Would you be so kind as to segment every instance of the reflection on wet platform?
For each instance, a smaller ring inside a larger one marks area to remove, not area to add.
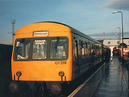
[[[100,84],[99,87],[98,87],[96,92],[94,96],[92,97],[128,97],[127,85],[124,78],[125,77],[124,74],[122,79],[121,75],[122,71],[119,69],[121,68],[120,63],[117,58],[113,58],[112,62],[110,63],[109,68],[105,71],[105,75]]]
[[[120,63],[121,64],[118,59],[119,58],[113,58],[113,60],[109,63],[107,63],[100,67],[98,71],[96,71],[96,72],[88,81],[84,82],[83,87],[73,96],[76,97],[128,97],[127,82],[126,84],[125,78],[126,80],[125,76],[127,75],[123,74],[123,78],[121,73],[122,73],[121,67]]]

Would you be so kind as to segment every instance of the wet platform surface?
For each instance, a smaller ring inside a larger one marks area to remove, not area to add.
[[[104,78],[102,80],[99,85],[99,87],[98,87],[96,92],[93,97],[128,97],[127,85],[124,78],[124,75],[122,79],[121,75],[122,71],[121,70],[120,63],[117,58],[113,58],[112,62],[110,63],[108,68],[106,69]]]
[[[118,58],[114,57],[110,63],[107,63],[101,66],[93,75],[89,80],[85,82],[81,85],[80,84],[81,89],[73,96],[75,97],[128,97],[127,85],[124,74],[123,73],[123,77],[121,76],[122,74],[121,65],[119,64],[121,64],[118,59]],[[72,96],[67,96],[70,97],[74,97]]]

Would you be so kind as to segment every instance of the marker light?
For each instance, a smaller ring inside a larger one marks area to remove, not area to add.
[[[15,74],[18,76],[18,81],[19,79],[19,77],[23,74],[19,71]]]
[[[64,76],[64,72],[62,71],[60,71],[59,74],[59,76]]]

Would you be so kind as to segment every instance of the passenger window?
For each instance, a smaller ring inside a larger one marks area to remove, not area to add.
[[[85,57],[88,53],[88,47],[86,42],[85,45]]]
[[[79,42],[79,56],[82,56],[83,54],[83,44],[81,40]]]
[[[77,59],[78,55],[78,43],[75,39],[75,56]]]

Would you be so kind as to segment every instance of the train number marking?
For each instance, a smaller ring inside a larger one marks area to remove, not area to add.
[[[61,64],[66,64],[66,61],[59,61],[55,62],[56,65]]]

